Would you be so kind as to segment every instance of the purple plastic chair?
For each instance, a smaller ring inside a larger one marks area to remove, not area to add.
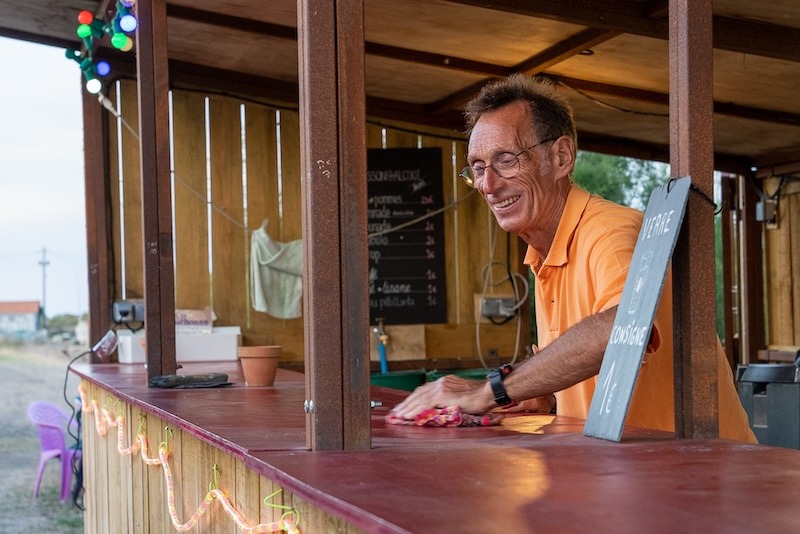
[[[48,401],[35,401],[29,405],[27,412],[28,418],[36,425],[39,435],[41,452],[34,490],[34,496],[38,497],[40,485],[46,463],[50,460],[58,457],[61,461],[61,486],[60,495],[61,501],[65,501],[69,498],[71,481],[73,472],[72,466],[73,458],[81,458],[81,450],[67,447],[65,431],[70,418],[60,407]]]

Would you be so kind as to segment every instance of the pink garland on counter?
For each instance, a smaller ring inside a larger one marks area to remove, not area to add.
[[[216,487],[216,481],[212,482],[210,490],[194,514],[185,523],[180,521],[175,503],[174,483],[169,463],[167,441],[162,442],[158,448],[158,457],[148,457],[148,442],[141,423],[136,439],[126,448],[124,437],[124,419],[122,415],[112,416],[106,408],[101,409],[96,399],[92,399],[91,403],[87,402],[85,385],[81,383],[78,388],[83,412],[95,414],[95,429],[100,436],[106,437],[109,426],[117,426],[117,450],[122,455],[133,455],[140,451],[142,460],[149,465],[161,465],[165,480],[167,491],[168,509],[173,526],[180,532],[188,531],[196,526],[200,518],[208,509],[213,500],[217,500],[242,532],[255,533],[267,533],[284,531],[290,534],[299,534],[299,512],[293,507],[267,502],[282,490],[278,490],[264,499],[264,505],[286,510],[277,521],[250,526],[224,493]],[[213,467],[216,480],[217,468],[216,463]],[[167,428],[168,436],[172,432]]]

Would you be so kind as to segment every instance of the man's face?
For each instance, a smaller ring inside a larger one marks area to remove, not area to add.
[[[532,131],[529,106],[523,102],[516,102],[481,116],[473,128],[469,143],[468,163],[486,166],[485,175],[474,184],[483,196],[501,228],[517,234],[530,243],[526,236],[531,238],[542,233],[555,232],[563,203],[557,184],[559,177],[554,170],[557,164],[557,157],[553,152],[553,142],[547,142],[524,152],[525,148],[540,142]],[[498,155],[502,153],[519,154],[519,169],[516,175],[509,178],[500,177],[490,165],[494,164]]]

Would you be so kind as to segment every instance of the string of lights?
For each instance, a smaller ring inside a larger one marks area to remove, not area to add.
[[[214,501],[218,502],[240,530],[249,534],[283,532],[290,534],[300,534],[299,524],[300,520],[299,511],[294,507],[271,502],[272,498],[283,490],[279,489],[263,499],[263,505],[283,511],[278,520],[266,523],[249,524],[243,514],[237,510],[225,493],[217,487],[218,468],[216,463],[212,467],[214,478],[209,485],[209,491],[194,513],[183,523],[179,517],[175,496],[175,483],[169,463],[170,448],[168,439],[173,434],[169,427],[165,428],[165,440],[158,445],[158,457],[150,455],[148,439],[144,431],[144,419],[140,419],[136,438],[126,447],[125,432],[126,427],[124,417],[120,412],[122,404],[117,398],[114,402],[116,415],[112,415],[108,408],[101,407],[97,399],[93,398],[89,402],[86,387],[82,381],[78,388],[82,412],[94,415],[96,433],[102,437],[107,437],[109,427],[117,427],[117,450],[120,455],[135,456],[138,452],[146,465],[159,465],[162,469],[166,488],[167,506],[172,525],[178,532],[185,532],[195,527]]]
[[[98,94],[103,88],[103,84],[100,78],[108,75],[112,71],[109,63],[105,61],[95,61],[94,52],[100,41],[106,36],[110,36],[110,42],[113,47],[124,52],[130,51],[133,47],[134,43],[131,36],[138,27],[138,21],[135,15],[135,0],[117,0],[115,13],[109,22],[99,19],[92,13],[86,10],[80,11],[77,18],[78,22],[76,33],[83,43],[82,50],[67,49],[65,53],[66,57],[75,61],[79,64],[85,80],[85,89],[91,94]]]

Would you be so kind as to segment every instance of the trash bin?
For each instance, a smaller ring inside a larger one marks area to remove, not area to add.
[[[758,364],[740,365],[737,370],[739,397],[748,416],[751,427],[759,443],[796,449],[800,449],[800,358],[793,364]]]

